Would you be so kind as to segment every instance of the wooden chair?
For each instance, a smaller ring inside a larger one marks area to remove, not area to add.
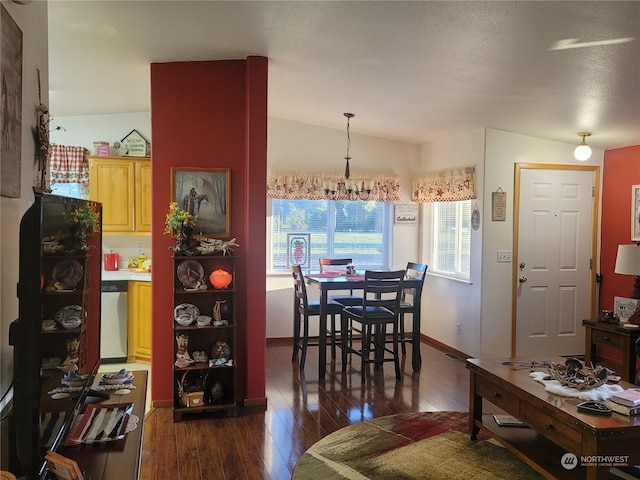
[[[344,267],[338,270],[344,270],[345,273],[347,265],[352,264],[352,258],[319,258],[319,269],[320,273],[324,272],[326,268],[330,266],[335,267]],[[344,306],[361,305],[362,303],[362,296],[353,295],[353,290],[349,290],[349,296],[339,295],[331,296],[331,300]]]
[[[405,314],[414,314],[414,305],[420,302],[422,290],[420,290],[420,296],[416,296],[416,288],[408,287],[410,288],[404,288],[401,295],[399,328],[400,342],[403,356],[406,355],[406,343],[412,341],[412,339],[405,336]],[[423,282],[427,271],[428,266],[423,264],[408,262],[405,272],[406,277],[416,278]],[[412,332],[412,334],[416,334],[416,332]]]
[[[306,358],[307,347],[320,345],[317,341],[310,342],[309,327],[310,317],[315,316],[319,317],[320,311],[320,301],[309,301],[308,298],[304,276],[299,265],[291,266],[294,285],[294,319],[293,348],[292,361],[296,361],[299,350],[301,352],[299,369],[304,370]],[[328,314],[331,318],[331,325],[328,325],[327,332],[327,344],[331,345],[332,359],[335,359],[337,341],[336,340],[336,326],[335,317],[342,312],[343,306],[334,302],[330,301],[327,303]]]
[[[396,271],[366,271],[362,305],[344,307],[341,317],[342,361],[342,371],[346,370],[348,353],[353,353],[361,357],[361,380],[364,384],[367,363],[373,363],[380,365],[384,362],[394,361],[396,380],[401,380],[399,357],[399,336],[398,331],[401,295],[405,270]],[[350,326],[350,322],[361,324],[361,346],[360,351],[353,347],[353,330]],[[392,348],[387,347],[386,339],[388,326],[392,326]],[[374,350],[374,358],[370,360],[370,352]],[[392,354],[391,358],[385,355]]]

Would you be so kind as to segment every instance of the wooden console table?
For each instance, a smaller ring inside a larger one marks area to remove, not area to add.
[[[602,362],[598,355],[598,346],[605,346],[620,351],[622,356],[621,364],[615,364],[606,361],[601,364],[614,370],[624,380],[631,383],[635,383],[637,373],[636,366],[636,356],[635,343],[640,335],[640,329],[626,329],[616,324],[611,324],[588,320],[583,320],[582,324],[585,328],[586,355],[585,360],[587,364],[592,363],[595,365]]]
[[[547,393],[543,384],[535,381],[529,376],[530,368],[516,369],[502,363],[511,360],[529,362],[533,359],[468,359],[466,365],[470,373],[469,427],[472,439],[476,438],[481,427],[488,430],[508,449],[547,478],[600,480],[608,478],[609,466],[605,466],[607,461],[606,456],[616,456],[616,466],[627,466],[619,464],[621,455],[629,466],[640,464],[640,451],[637,446],[640,441],[640,416],[627,416],[616,414],[609,416],[579,412],[576,407],[580,400]],[[530,428],[514,428],[497,426],[491,415],[482,416],[483,399],[521,420]],[[562,465],[569,466],[563,458],[568,453],[576,454],[575,468],[569,469]],[[625,389],[635,387],[629,383],[620,382]],[[552,360],[562,364],[565,359],[536,359],[541,360]],[[586,465],[581,465],[581,456],[589,460]],[[547,371],[543,366],[539,371]]]
[[[117,441],[98,444],[85,444],[61,447],[59,453],[76,461],[86,477],[92,480],[137,479],[139,475],[141,447],[142,441],[148,371],[133,371],[135,389],[131,389],[131,393],[124,395],[117,395],[111,392],[110,398],[100,401],[101,405],[113,404],[129,402],[133,403],[133,414],[139,418],[137,426],[134,430],[126,434],[124,439]]]

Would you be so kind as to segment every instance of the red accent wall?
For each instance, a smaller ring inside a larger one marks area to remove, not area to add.
[[[640,184],[640,145],[605,151],[603,168],[602,204],[600,272],[602,276],[602,282],[600,288],[600,309],[612,310],[615,296],[627,297],[632,293],[634,280],[633,276],[615,274],[614,270],[618,244],[632,244],[631,237],[631,186]]]
[[[267,129],[267,83],[268,59],[264,57],[249,57],[244,60],[162,63],[151,64],[152,194],[153,213],[152,238],[152,257],[154,261],[152,275],[152,401],[173,400],[173,309],[172,290],[174,273],[170,246],[175,245],[174,239],[163,233],[166,214],[171,197],[171,167],[229,168],[231,172],[231,196],[230,200],[231,234],[239,245],[234,251],[237,258],[236,271],[236,312],[238,343],[234,357],[239,367],[242,398],[259,403],[265,399],[266,310],[266,169]]]

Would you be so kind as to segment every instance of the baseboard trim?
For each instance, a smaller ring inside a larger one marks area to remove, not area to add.
[[[473,357],[465,353],[456,349],[425,335],[421,334],[421,342],[422,342],[431,346],[446,353],[450,353],[462,358],[464,360],[468,359]]]

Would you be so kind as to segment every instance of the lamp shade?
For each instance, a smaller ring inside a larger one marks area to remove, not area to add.
[[[574,152],[574,156],[576,160],[581,161],[585,161],[589,159],[591,157],[592,153],[590,146],[585,143],[581,144],[575,148]]]
[[[619,245],[618,248],[614,272],[618,274],[636,275],[636,276],[640,275],[640,246],[633,244],[629,245]]]

